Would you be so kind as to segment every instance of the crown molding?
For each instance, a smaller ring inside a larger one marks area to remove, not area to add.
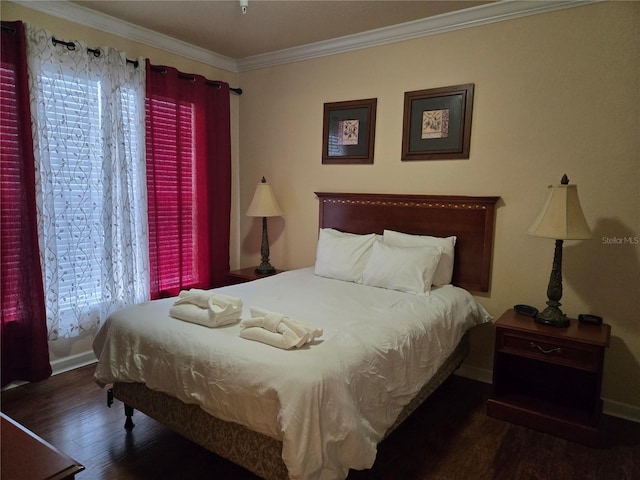
[[[24,7],[62,18],[110,33],[228,71],[237,73],[349,52],[402,41],[518,18],[601,2],[605,0],[503,0],[459,11],[328,40],[239,59],[233,59],[179,40],[63,0],[54,1],[10,0]]]
[[[305,45],[236,60],[239,72],[247,71],[349,52],[392,43],[508,20],[601,2],[606,0],[504,0],[463,10],[417,20],[401,24]]]
[[[113,17],[64,0],[50,1],[16,0],[10,0],[13,2],[27,8],[61,18],[125,38],[209,65],[228,71],[238,73],[236,60],[193,45],[182,41],[124,21]]]

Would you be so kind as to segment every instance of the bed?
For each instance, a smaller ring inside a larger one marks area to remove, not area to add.
[[[428,294],[415,294],[320,275],[318,259],[314,267],[287,272],[257,281],[215,290],[263,308],[284,313],[323,328],[323,336],[300,349],[284,350],[238,337],[239,325],[209,329],[170,318],[167,313],[173,299],[164,299],[121,310],[109,318],[93,343],[97,355],[96,382],[112,385],[111,394],[125,404],[126,428],[133,428],[132,414],[135,408],[197,443],[266,479],[344,479],[350,469],[370,468],[375,460],[376,446],[461,364],[468,351],[468,330],[491,318],[468,291],[485,292],[489,289],[495,204],[499,197],[316,193],[319,200],[320,249],[324,232],[334,231],[359,237],[375,234],[377,242],[389,230],[417,236],[456,237],[452,284],[431,288]],[[147,347],[140,339],[148,335],[154,347]],[[186,345],[188,352],[173,353]],[[458,316],[463,320],[454,323],[451,317]]]

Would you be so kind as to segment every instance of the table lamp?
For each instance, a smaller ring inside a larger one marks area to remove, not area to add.
[[[543,209],[528,231],[530,235],[547,238],[555,239],[555,249],[552,269],[547,290],[547,307],[535,317],[535,322],[556,327],[567,327],[571,323],[560,308],[562,295],[562,254],[563,240],[591,239],[591,231],[586,222],[579,200],[576,185],[570,185],[566,173],[562,178],[560,185],[552,185],[548,187],[549,191]]]
[[[267,217],[281,216],[282,212],[275,198],[270,184],[266,182],[266,178],[262,177],[262,181],[258,185],[251,203],[246,213],[247,216],[256,217],[262,217],[262,223],[261,264],[256,268],[255,272],[259,274],[272,274],[276,272],[275,268],[269,263],[269,246],[267,228]]]

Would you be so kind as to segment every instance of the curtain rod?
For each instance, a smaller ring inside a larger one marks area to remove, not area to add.
[[[67,42],[59,40],[52,36],[52,41],[54,46],[60,44],[66,46],[67,50],[74,51],[76,47],[75,42]],[[100,49],[95,49],[87,48],[87,51],[93,54],[96,58],[100,57],[101,53],[102,53]],[[127,58],[125,62],[132,64],[136,69],[140,63],[136,60],[131,60]]]
[[[187,74],[180,72],[178,72],[178,77],[182,79],[188,80],[193,82],[197,78],[193,75]],[[164,75],[168,72],[164,67],[158,66],[153,66],[152,64],[151,69]],[[205,80],[205,84],[219,88],[220,86],[219,82],[209,80]],[[241,88],[233,88],[231,87],[228,89],[238,95],[242,95],[243,91]]]
[[[55,37],[52,38],[53,45],[64,45],[68,50],[73,51],[75,50],[76,46],[74,42],[68,42],[56,39]],[[96,58],[101,56],[101,49],[95,49],[87,48],[87,51],[93,54]],[[6,30],[12,33],[15,33],[15,28],[10,25],[5,25],[4,22],[1,26],[3,30]],[[191,75],[185,74],[179,72],[178,77],[194,81],[195,77]],[[238,95],[242,95],[243,92],[241,88],[235,88],[231,87],[228,89]],[[136,69],[140,63],[136,60],[131,60],[127,58],[126,61],[134,66]],[[206,84],[219,87],[219,83],[210,80],[206,80]],[[166,73],[166,70],[161,67],[152,66],[153,69],[162,72]]]
[[[1,29],[7,31],[12,34],[15,34],[16,32],[16,28],[11,25],[7,25],[3,22],[1,25]]]

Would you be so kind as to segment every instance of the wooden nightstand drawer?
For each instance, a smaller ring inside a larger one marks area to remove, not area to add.
[[[537,360],[594,372],[600,371],[601,367],[602,351],[600,347],[572,342],[568,342],[553,338],[510,331],[503,331],[499,329],[497,333],[497,351],[529,358]]]
[[[599,446],[602,436],[600,426],[602,403],[600,398],[604,352],[610,341],[610,326],[606,324],[599,326],[586,326],[573,319],[568,327],[560,328],[538,324],[528,317],[516,314],[513,309],[508,309],[495,323],[496,330],[493,381],[494,392],[487,404],[487,412],[491,416],[592,446]]]

